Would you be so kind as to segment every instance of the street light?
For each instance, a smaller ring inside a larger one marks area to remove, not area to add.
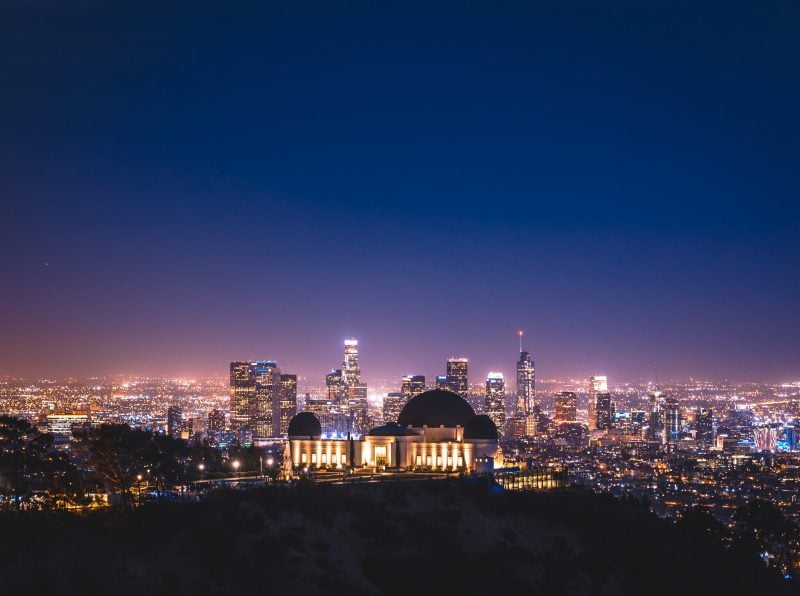
[[[138,504],[141,505],[141,488],[142,474],[137,474],[137,488],[138,500]]]
[[[274,459],[270,457],[270,458],[267,459],[267,463],[268,467],[271,467],[274,463]]]
[[[238,471],[240,464],[241,463],[237,460],[234,460],[232,463],[233,468],[234,468],[235,475],[239,476],[238,475]]]

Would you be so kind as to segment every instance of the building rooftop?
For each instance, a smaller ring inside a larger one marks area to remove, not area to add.
[[[443,426],[448,427],[464,426],[469,419],[476,415],[469,403],[455,393],[440,388],[424,392],[413,398],[406,404],[398,417],[398,425],[406,427],[420,427],[424,426],[435,427]]]

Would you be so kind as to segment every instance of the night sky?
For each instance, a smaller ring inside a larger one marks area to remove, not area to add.
[[[3,2],[0,18],[0,374],[44,375],[224,373],[231,358],[276,358],[284,369],[319,379],[340,362],[343,337],[359,337],[365,378],[441,373],[448,355],[469,355],[474,381],[496,368],[510,375],[517,355],[517,329],[524,329],[541,378],[604,372],[614,378],[689,377],[789,380],[800,377],[800,9],[796,2],[690,2],[275,2],[271,3]]]

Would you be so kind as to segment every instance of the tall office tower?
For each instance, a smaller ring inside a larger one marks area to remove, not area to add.
[[[574,423],[577,419],[577,393],[565,391],[557,394],[555,400],[555,413],[554,420],[558,423]]]
[[[421,375],[406,375],[402,377],[401,392],[409,399],[425,391],[425,376]]]
[[[505,410],[505,403],[506,399],[504,378],[502,372],[489,372],[486,381],[485,404],[485,414],[489,416],[495,424],[499,433],[504,434],[505,430],[506,415]]]
[[[535,368],[534,363],[530,354],[522,349],[522,340],[523,332],[519,331],[520,345],[520,351],[516,369],[517,397],[515,411],[515,415],[519,417],[524,417],[533,413],[535,404]]]
[[[714,439],[713,410],[704,408],[697,408],[695,415],[695,421],[696,441],[708,444],[713,443]]]
[[[255,382],[254,371],[250,361],[235,361],[230,363],[230,422],[231,428],[235,433],[249,429],[255,400]]]
[[[754,447],[757,452],[777,452],[777,443],[780,432],[780,424],[769,424],[755,429],[754,430]]]
[[[462,357],[456,358],[452,357],[447,360],[447,367],[446,371],[447,381],[447,388],[461,396],[462,398],[466,398],[468,391],[468,359]]]
[[[350,421],[348,430],[363,434],[369,430],[369,413],[367,397],[367,385],[361,382],[361,373],[359,362],[358,340],[354,338],[344,339],[344,357],[341,371],[342,393],[344,400],[343,407]]]
[[[677,398],[669,397],[665,399],[664,416],[664,422],[666,439],[669,443],[680,439],[681,429],[681,417]]]
[[[437,389],[444,389],[451,390],[448,383],[448,379],[446,375],[437,375],[436,378],[435,385]]]
[[[614,419],[614,404],[609,392],[599,392],[595,394],[595,430],[609,430],[612,426]]]
[[[658,387],[656,387],[647,393],[650,404],[650,418],[647,433],[647,439],[656,441],[666,442],[665,431],[665,411],[665,397]]]
[[[522,440],[535,434],[536,429],[535,421],[529,430],[528,419],[534,416],[510,416],[512,417],[507,417],[506,426],[507,437],[516,440]]]
[[[313,413],[319,419],[323,433],[346,435],[349,429],[347,419],[340,406],[337,402],[325,399],[316,399],[308,397],[306,401],[305,406],[305,411]]]
[[[176,438],[180,438],[182,429],[182,410],[180,406],[174,405],[168,407],[167,416],[167,434],[171,437]]]
[[[325,379],[326,389],[326,399],[331,402],[341,405],[343,405],[346,399],[346,387],[343,381],[343,372],[339,369],[334,369],[326,375]]]
[[[352,386],[360,384],[360,374],[358,344],[358,339],[344,339],[344,356],[342,368],[342,380],[348,386]]]
[[[225,431],[225,414],[221,410],[214,408],[208,415],[208,434],[211,441],[215,443],[219,441],[220,435]]]
[[[255,383],[255,392],[254,415],[251,425],[251,429],[255,438],[272,437],[278,434],[280,417],[279,400],[281,372],[275,361],[258,361],[253,363]]]
[[[397,422],[399,415],[409,398],[407,394],[403,392],[391,392],[384,397],[383,404],[383,417],[384,423]]]
[[[275,427],[273,421],[277,415],[278,398],[280,371],[275,361],[238,361],[230,363],[231,429],[241,437],[271,437]]]
[[[366,434],[371,427],[370,423],[367,392],[367,387],[364,383],[347,386],[347,408],[351,421],[351,425],[350,430],[360,434]]]
[[[597,430],[597,393],[608,393],[608,386],[607,377],[604,375],[596,375],[589,378],[588,407],[588,427],[590,431]]]
[[[290,420],[297,412],[297,375],[293,374],[284,374],[282,373],[280,377],[279,402],[277,428],[279,432],[275,433],[281,436],[285,435],[288,431],[288,425]]]

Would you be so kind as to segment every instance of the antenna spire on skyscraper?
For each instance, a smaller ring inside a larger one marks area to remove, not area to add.
[[[523,331],[521,330],[518,331],[519,339],[519,349],[520,353],[523,351],[522,344]]]

